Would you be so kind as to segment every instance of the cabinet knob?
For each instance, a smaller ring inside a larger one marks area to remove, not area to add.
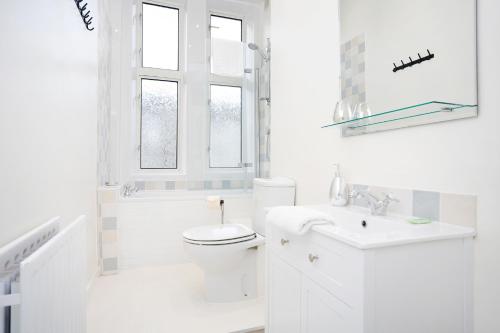
[[[281,245],[284,246],[289,243],[289,240],[285,239],[282,238],[281,241]]]
[[[319,257],[318,255],[309,254],[308,258],[311,263],[312,263],[320,258]]]

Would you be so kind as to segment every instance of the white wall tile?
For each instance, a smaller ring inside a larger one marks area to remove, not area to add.
[[[182,263],[190,261],[185,252],[183,246],[182,232],[189,228],[197,226],[220,223],[220,210],[208,209],[205,198],[178,200],[153,199],[144,202],[130,201],[124,200],[114,208],[118,218],[118,254],[120,261],[120,268],[126,268],[150,265]],[[239,223],[243,222],[247,225],[252,213],[252,197],[250,195],[239,197],[225,197],[225,213],[226,221],[233,219]]]
[[[440,218],[441,222],[476,228],[477,216],[477,200],[476,196],[469,195],[447,194],[441,194],[440,207]]]

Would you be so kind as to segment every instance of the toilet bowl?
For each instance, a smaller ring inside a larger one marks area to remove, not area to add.
[[[183,232],[184,247],[187,253],[204,272],[204,280],[205,298],[210,302],[233,302],[257,297],[257,248],[265,242],[265,213],[270,207],[282,205],[293,205],[295,198],[295,182],[287,178],[274,178],[272,179],[255,179],[253,196],[254,210],[252,223],[253,229],[241,224],[233,223],[226,224],[208,225],[191,228]]]
[[[196,264],[204,271],[205,295],[208,302],[230,302],[253,298],[257,296],[256,267],[256,255],[257,247],[264,243],[264,238],[241,224],[223,224],[198,227],[186,230],[183,234],[185,250],[193,259]]]

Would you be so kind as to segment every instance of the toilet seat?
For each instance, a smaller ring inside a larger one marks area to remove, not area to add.
[[[221,225],[212,225],[196,227],[186,230],[183,234],[184,242],[191,244],[211,246],[235,244],[254,240],[257,236],[255,232],[246,226],[239,224],[225,224]]]

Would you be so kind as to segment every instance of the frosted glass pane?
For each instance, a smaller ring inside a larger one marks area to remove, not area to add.
[[[142,79],[142,98],[141,121],[141,169],[170,169],[177,168],[177,127],[178,105],[177,82]]]
[[[242,41],[242,20],[228,18],[217,16],[212,15],[210,24],[211,28],[211,38],[223,39],[237,41]]]
[[[210,122],[210,168],[235,168],[240,167],[242,154],[241,149],[242,144],[241,140],[242,120],[241,97],[241,88],[225,86],[211,85]]]
[[[178,53],[179,47],[178,38],[179,12],[177,9],[148,4],[143,3],[143,8],[143,67],[147,67],[174,70],[178,70]]]

